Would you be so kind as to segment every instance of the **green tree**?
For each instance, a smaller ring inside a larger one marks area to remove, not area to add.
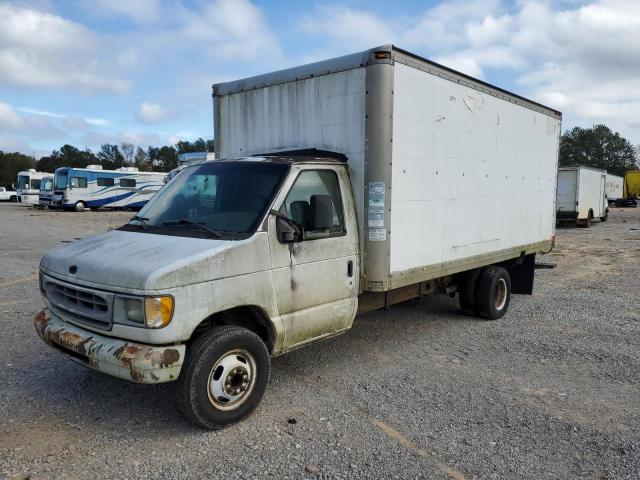
[[[178,166],[178,152],[173,146],[153,147],[149,146],[147,150],[147,156],[151,165],[153,170],[156,171],[168,172]]]
[[[64,167],[70,167],[83,168],[90,164],[96,164],[97,160],[94,154],[89,149],[82,151],[71,145],[66,144],[58,150],[54,150],[51,155],[42,157],[37,163],[37,168],[41,171],[53,173],[57,168]]]
[[[122,167],[125,159],[123,155],[120,151],[118,145],[114,144],[109,144],[107,143],[102,145],[100,150],[96,156],[98,160],[100,165],[102,165],[103,169],[109,170],[113,170]]]
[[[622,176],[628,170],[638,169],[635,160],[636,151],[629,141],[616,132],[612,132],[607,126],[601,124],[588,128],[575,127],[571,130],[564,133],[561,138],[559,161],[560,166],[587,166],[604,169],[613,174]]]
[[[30,168],[35,168],[35,163],[33,158],[18,152],[6,153],[0,150],[0,186],[11,188],[13,184],[17,184],[17,175],[19,171],[26,170]]]
[[[199,138],[193,142],[185,141],[178,141],[176,144],[176,149],[178,154],[197,152],[214,152],[214,140],[206,140]]]
[[[152,165],[145,150],[138,146],[135,153],[134,157],[134,161],[135,167],[137,167],[139,171],[152,171]]]

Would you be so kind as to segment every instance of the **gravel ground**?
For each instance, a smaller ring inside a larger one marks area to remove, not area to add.
[[[454,299],[437,296],[362,316],[348,334],[274,359],[271,381],[260,408],[245,422],[220,432],[207,432],[187,424],[174,409],[170,384],[143,387],[87,370],[45,346],[35,335],[31,319],[42,306],[37,287],[37,267],[40,256],[49,248],[125,222],[132,213],[38,211],[4,203],[0,208],[0,386],[0,474],[8,478],[396,478],[513,479],[578,478],[601,479],[640,478],[640,209],[613,209],[607,223],[596,222],[590,229],[564,228],[557,230],[557,248],[541,260],[558,263],[555,270],[538,270],[534,296],[514,296],[508,315],[494,323],[458,315]]]

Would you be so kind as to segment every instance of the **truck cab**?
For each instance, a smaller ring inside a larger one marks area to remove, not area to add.
[[[41,339],[91,368],[141,383],[156,383],[181,379],[179,402],[186,414],[207,427],[224,424],[242,417],[267,384],[269,358],[315,340],[335,335],[350,328],[357,310],[359,259],[358,230],[346,162],[330,158],[261,157],[209,162],[188,167],[149,202],[130,223],[118,229],[67,244],[50,251],[42,258],[40,288],[48,308],[35,321]],[[209,350],[221,332],[226,340],[212,358]],[[190,395],[193,388],[211,401]]]
[[[54,176],[47,176],[43,177],[40,183],[39,198],[39,207],[42,208],[51,207],[53,200],[53,194]]]

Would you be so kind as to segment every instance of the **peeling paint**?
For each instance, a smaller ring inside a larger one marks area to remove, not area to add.
[[[34,323],[37,332],[41,339],[51,346],[56,347],[66,353],[74,360],[93,369],[112,375],[140,383],[159,383],[171,381],[178,377],[186,349],[185,345],[155,346],[128,342],[124,340],[98,335],[67,323],[53,315],[45,308],[35,316]]]

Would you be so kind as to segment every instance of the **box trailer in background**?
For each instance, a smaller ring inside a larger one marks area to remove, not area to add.
[[[636,170],[634,171],[628,171],[625,173],[623,189],[623,202],[621,202],[621,206],[632,206],[636,207],[638,202],[638,198],[640,198],[640,171]]]
[[[605,192],[605,188],[607,173],[603,170],[588,167],[578,166],[560,168],[558,174],[557,199],[556,206],[557,210],[556,217],[557,222],[573,222],[582,227],[589,227],[593,219],[598,218],[602,221],[606,221],[608,217],[608,204]]]
[[[130,224],[104,234],[75,241],[49,252],[41,261],[41,291],[49,308],[34,320],[41,338],[92,368],[147,384],[176,380],[177,405],[192,422],[216,429],[246,417],[261,400],[269,375],[269,358],[349,330],[357,314],[433,293],[458,295],[463,312],[493,320],[506,314],[512,293],[532,294],[536,253],[552,249],[555,225],[555,194],[561,113],[388,45],[348,56],[234,82],[214,85],[216,160],[188,166],[151,199]]]
[[[607,198],[608,204],[616,204],[617,207],[619,202],[623,197],[623,190],[624,178],[619,176],[614,175],[607,173],[606,176],[605,189],[605,193]]]

